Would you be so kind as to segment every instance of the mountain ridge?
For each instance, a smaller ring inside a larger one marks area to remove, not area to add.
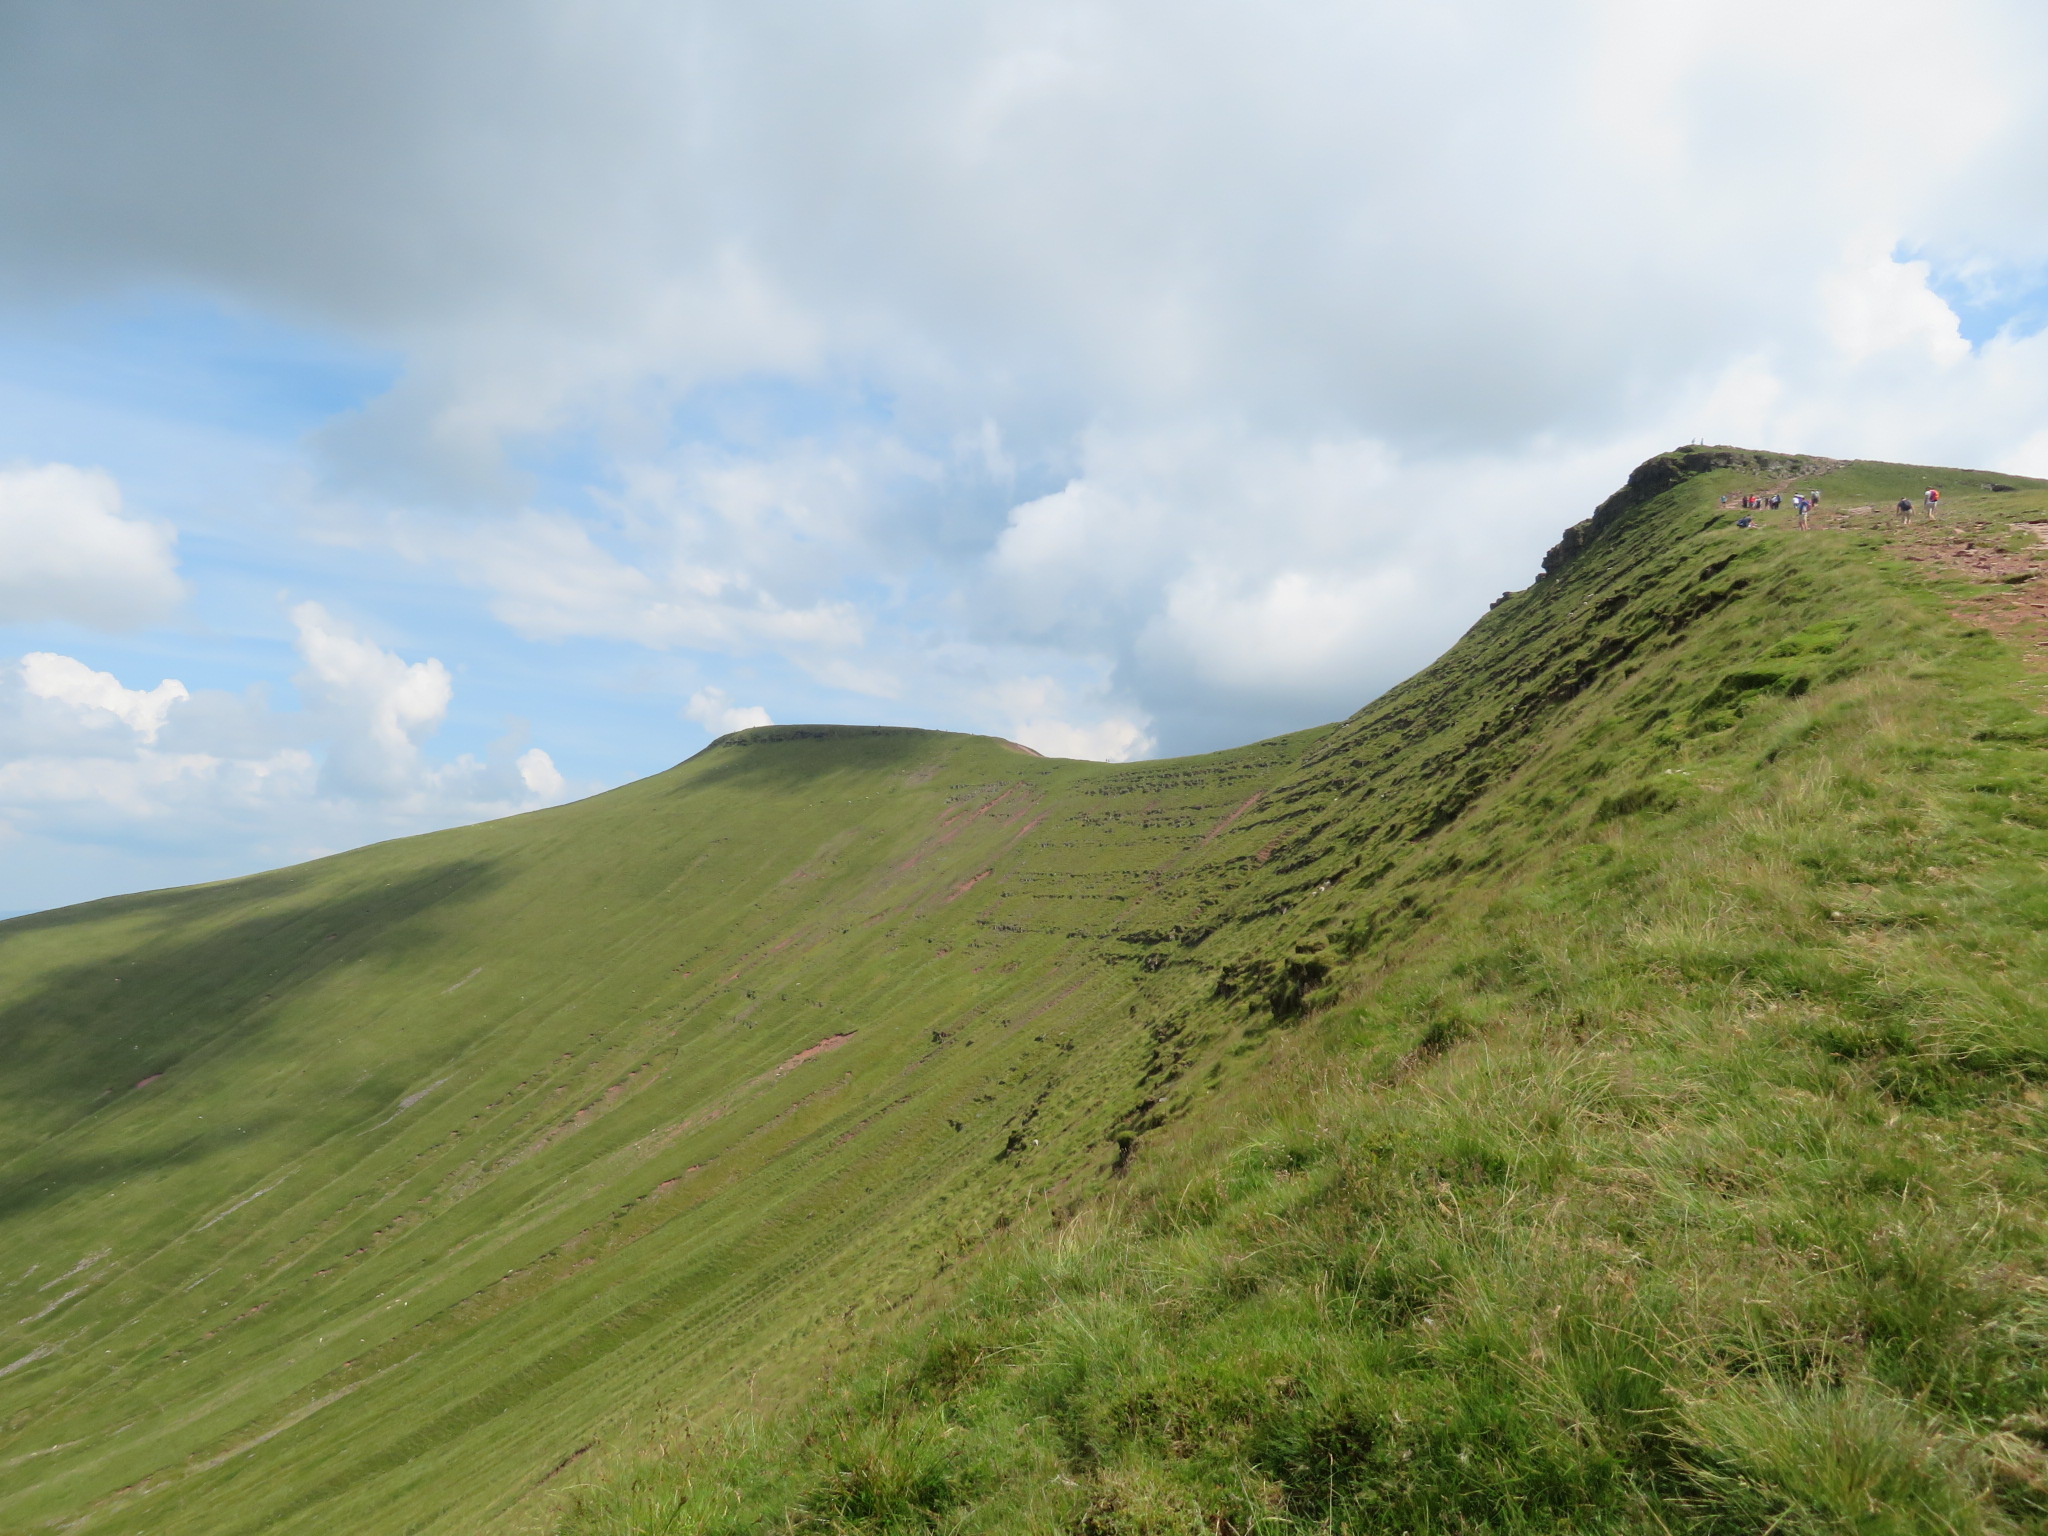
[[[1736,530],[1712,498],[1801,459],[1782,455],[1711,464],[1683,449],[1639,469],[1556,567],[1488,613],[1445,657],[1342,722],[1199,758],[1109,766],[1026,756],[997,740],[898,728],[793,726],[730,734],[653,779],[539,815],[387,844],[245,881],[119,899],[0,925],[0,1029],[9,1043],[6,1246],[39,1258],[1,1281],[0,1463],[35,1471],[0,1497],[0,1523],[162,1531],[532,1529],[564,1465],[619,1467],[666,1402],[699,1423],[803,1398],[828,1363],[856,1371],[890,1316],[913,1317],[1021,1231],[1062,1232],[1260,1109],[1258,1082],[1294,1072],[1393,993],[1423,1026],[1401,1081],[1426,1085],[1485,1030],[1440,1016],[1400,978],[1432,944],[1452,945],[1496,893],[1540,881],[1573,851],[1723,825],[1724,762],[1797,759],[1806,727],[1920,646],[1995,673],[2007,643],[1957,628],[1945,589],[1892,557],[1899,530],[1873,515],[1818,531]],[[1074,1462],[1078,1504],[1048,1518],[1135,1531],[1138,1505]],[[1898,476],[1898,467],[1824,461],[1831,510]],[[1163,1510],[1208,1497],[1166,1461],[1151,1483]]]

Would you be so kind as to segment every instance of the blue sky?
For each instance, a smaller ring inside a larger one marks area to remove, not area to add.
[[[2048,327],[2048,266],[2009,267],[1981,258],[1951,263],[1936,255],[1929,261],[1928,286],[1957,317],[1959,334],[1975,347],[2005,337],[2026,341]],[[1902,253],[1902,260],[1926,259],[1919,252]]]
[[[0,156],[0,913],[221,876],[588,793],[658,770],[751,721],[866,720],[998,733],[1053,753],[1116,759],[1206,750],[1343,715],[1438,653],[1646,454],[1692,439],[2048,473],[2048,141],[2037,79],[2045,19],[2018,3],[1515,5],[1109,3],[577,8],[514,0],[255,10],[217,0],[29,1],[0,18],[0,141],[35,151]],[[1898,78],[1939,81],[1937,111],[1871,112],[1870,91]]]

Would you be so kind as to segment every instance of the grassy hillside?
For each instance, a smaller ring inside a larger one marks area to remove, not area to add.
[[[1319,965],[1313,1015],[1263,1049],[1263,1069],[1165,1137],[1111,1203],[989,1257],[963,1294],[889,1334],[833,1385],[764,1418],[693,1425],[637,1467],[617,1464],[580,1494],[561,1527],[570,1533],[961,1530],[1121,1533],[1295,1531],[1994,1532],[2048,1529],[2048,1252],[2044,1242],[2048,801],[2034,520],[2048,518],[2041,485],[1944,472],[1945,522],[1899,529],[1887,505],[1930,473],[1884,465],[1770,464],[1702,453],[1645,465],[1634,486],[1553,555],[1554,574],[1506,602],[1441,663],[1312,746],[1269,800],[1316,808],[1275,848],[1274,924],[1236,928],[1243,957],[1214,966],[1219,1000],[1257,1029],[1290,966]],[[1718,497],[1805,470],[1833,510],[1814,530],[1735,531]]]
[[[1899,531],[1881,508],[1929,471],[1695,450],[1653,461],[1441,662],[1340,725],[1201,759],[1122,766],[1045,761],[984,739],[902,731],[783,727],[731,737],[667,774],[573,807],[370,849],[252,880],[96,904],[1,924],[0,1529],[189,1532],[571,1529],[1670,1529],[2007,1529],[2043,1518],[2039,1110],[2047,801],[2022,521],[2048,507],[2040,484],[1942,472],[1948,523]],[[1820,528],[1734,530],[1718,496],[1802,474],[1827,495]],[[682,1426],[658,1457],[631,1462],[659,1424]]]
[[[1137,771],[1048,761],[989,740],[909,731],[783,728],[742,734],[658,778],[557,811],[381,846],[253,880],[94,904],[0,926],[0,1024],[7,1046],[0,1296],[0,1520],[19,1530],[86,1513],[95,1531],[472,1530],[657,1391],[739,1403],[807,1373],[809,1355],[929,1280],[1029,1204],[1071,1200],[1118,1154],[1112,1136],[1158,1046],[1136,1018],[1142,950],[1105,935],[1147,910],[1160,880],[1223,895],[1275,821],[1246,802],[1313,737]]]

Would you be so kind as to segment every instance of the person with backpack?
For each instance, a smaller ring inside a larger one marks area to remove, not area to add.
[[[1926,490],[1924,498],[1929,522],[1935,520],[1940,499],[1940,492],[1938,488],[1931,487]]]
[[[1912,503],[1909,497],[1902,497],[1897,504],[1897,508],[1901,523],[1910,523],[1912,507]]]

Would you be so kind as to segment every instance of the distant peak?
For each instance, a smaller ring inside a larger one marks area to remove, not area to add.
[[[812,724],[791,724],[755,727],[727,733],[708,743],[703,752],[721,748],[762,746],[811,741],[850,740],[864,738],[962,738],[983,740],[1024,755],[1042,757],[1042,753],[1024,744],[1005,738],[922,728],[878,725]]]
[[[727,747],[748,747],[805,741],[882,737],[943,736],[951,733],[915,728],[872,725],[792,724],[749,728],[722,735],[708,744],[704,751]]]

